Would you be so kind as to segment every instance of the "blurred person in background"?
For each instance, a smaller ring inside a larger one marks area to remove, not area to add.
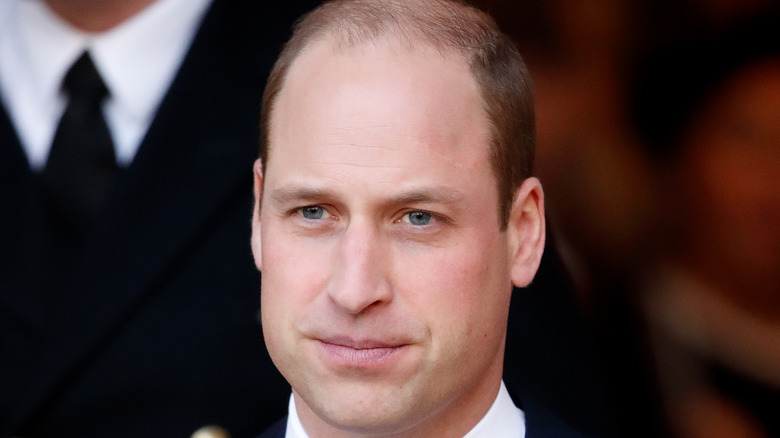
[[[250,0],[134,0],[128,1],[0,0],[0,437],[93,437],[188,436],[206,424],[235,437],[254,435],[283,413],[289,389],[267,358],[257,317],[260,290],[249,247],[252,167],[258,136],[259,103],[265,78],[294,20],[305,8],[294,2],[272,8]]]
[[[638,274],[653,263],[654,247],[660,237],[654,230],[657,221],[669,214],[655,205],[669,195],[658,189],[656,166],[642,147],[629,114],[633,68],[655,47],[673,45],[684,36],[724,31],[738,21],[767,9],[775,0],[721,0],[651,1],[601,0],[585,3],[567,0],[515,2],[508,0],[477,0],[480,5],[492,13],[523,50],[536,83],[538,130],[538,176],[545,183],[551,239],[548,248],[557,249],[565,265],[559,272],[570,273],[576,287],[575,296],[536,284],[545,293],[538,296],[557,296],[557,303],[574,301],[577,315],[562,317],[561,307],[547,304],[523,324],[545,327],[555,320],[556,333],[570,342],[551,345],[561,357],[583,343],[570,341],[583,338],[595,345],[598,358],[595,370],[567,376],[568,387],[579,389],[568,395],[564,388],[556,394],[548,392],[544,395],[565,401],[586,390],[606,390],[609,408],[592,410],[586,417],[591,424],[612,417],[618,421],[622,435],[654,437],[664,435],[666,428],[652,351],[646,337],[642,303],[635,287]],[[544,354],[540,362],[518,362],[523,374],[543,379]],[[582,325],[575,320],[584,316],[587,325],[577,338],[570,334]]]
[[[656,436],[652,388],[636,377],[643,362],[640,346],[624,348],[634,328],[623,325],[631,320],[612,321],[613,297],[628,298],[620,287],[631,277],[630,269],[640,260],[647,233],[650,187],[647,163],[635,143],[625,112],[626,67],[638,43],[639,4],[618,0],[600,0],[586,3],[566,0],[515,2],[506,0],[479,0],[526,52],[529,68],[534,76],[539,141],[537,168],[551,202],[547,213],[550,226],[546,258],[542,263],[539,279],[532,284],[533,293],[516,295],[527,305],[516,306],[509,325],[506,374],[516,375],[552,406],[558,406],[562,416],[595,436]],[[522,333],[540,333],[534,341]],[[615,337],[622,348],[612,348]],[[549,382],[552,374],[558,382]],[[576,363],[577,367],[562,365]]]
[[[654,158],[658,227],[655,256],[644,265],[639,299],[671,435],[683,437],[780,437],[780,262],[780,37],[780,15],[776,9],[676,43],[650,56],[638,75],[633,104],[636,123]]]

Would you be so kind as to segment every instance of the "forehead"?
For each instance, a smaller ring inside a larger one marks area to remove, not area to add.
[[[317,159],[320,164],[343,164],[346,159],[356,165],[390,161],[403,157],[432,157],[455,166],[470,167],[487,165],[488,124],[477,88],[464,57],[422,46],[411,49],[392,39],[382,39],[349,47],[337,47],[329,40],[317,41],[305,49],[291,67],[275,106],[270,129],[268,167],[265,172],[273,171],[275,163],[292,164],[286,160]],[[354,148],[362,148],[360,155],[368,162],[358,163]]]

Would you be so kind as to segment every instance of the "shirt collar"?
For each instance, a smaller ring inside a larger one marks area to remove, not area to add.
[[[89,46],[97,67],[118,105],[125,106],[128,113],[139,117],[150,116],[160,101],[180,65],[194,34],[210,0],[158,0],[143,11],[115,28],[94,38]]]
[[[288,409],[288,418],[285,436],[285,438],[309,438],[302,425],[297,412],[294,395],[291,394]]]
[[[67,70],[88,44],[89,34],[80,32],[58,17],[41,1],[21,1],[16,3],[18,7],[17,19],[14,23],[19,40],[20,53],[23,57],[21,67],[26,67],[26,74],[35,85],[30,89],[35,91],[40,102],[51,101],[59,94],[62,80]]]
[[[490,409],[482,419],[464,438],[489,438],[493,437],[500,438],[521,438],[525,436],[525,417],[524,412],[515,406],[503,381],[502,381],[497,397]]]
[[[524,412],[515,406],[503,381],[502,381],[497,397],[489,410],[476,426],[462,438],[523,438],[525,434],[525,417]],[[296,409],[294,398],[291,394],[288,409],[288,417],[285,438],[309,438],[302,425]]]
[[[84,32],[70,25],[55,14],[41,1],[18,1],[18,20],[16,24],[21,45],[27,58],[30,76],[40,91],[40,99],[45,101],[58,94],[63,77],[72,64],[84,50],[89,50],[96,66],[108,88],[112,99],[129,113],[142,117],[150,113],[159,102],[164,91],[176,71],[197,27],[195,23],[201,18],[211,0],[158,0],[138,14],[108,32],[94,33]]]

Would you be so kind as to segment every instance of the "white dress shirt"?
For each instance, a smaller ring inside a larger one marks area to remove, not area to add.
[[[525,419],[524,412],[515,406],[503,382],[502,382],[499,392],[492,406],[481,420],[462,438],[523,438],[525,434]],[[288,417],[285,438],[309,438],[300,421],[293,396],[291,394],[288,411]]]
[[[102,108],[114,142],[118,164],[125,166],[132,161],[143,138],[192,41],[201,20],[211,0],[158,0],[134,16],[108,31],[96,33],[84,32],[74,27],[50,10],[42,0],[0,0],[0,95],[19,136],[31,167],[38,171],[45,166],[57,126],[66,105],[66,97],[60,89],[65,73],[81,54],[87,49],[110,92]]]

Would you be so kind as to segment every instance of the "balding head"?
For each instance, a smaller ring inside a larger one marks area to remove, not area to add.
[[[511,40],[499,30],[493,19],[483,12],[459,2],[440,0],[340,0],[323,4],[299,21],[292,37],[285,47],[269,78],[263,98],[260,149],[261,160],[267,165],[272,148],[281,146],[269,144],[270,132],[273,128],[273,110],[279,94],[283,88],[289,69],[302,52],[315,41],[328,40],[333,42],[335,51],[391,37],[410,50],[422,47],[433,48],[440,52],[454,52],[463,57],[479,90],[483,108],[491,128],[490,155],[491,163],[499,188],[499,214],[502,226],[506,226],[515,191],[532,172],[535,146],[535,125],[533,107],[533,95],[528,71]]]

